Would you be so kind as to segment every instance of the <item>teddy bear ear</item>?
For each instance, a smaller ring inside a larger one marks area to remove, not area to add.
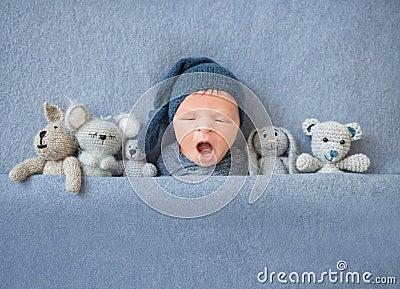
[[[67,127],[73,131],[75,131],[79,129],[83,124],[87,123],[90,119],[90,115],[87,109],[82,105],[77,105],[73,104],[75,105],[70,106],[67,111],[66,114],[66,123]]]
[[[134,116],[131,114],[122,114],[116,117],[116,122],[124,134],[126,139],[127,138],[131,138],[136,137],[139,133],[141,125],[139,120]]]
[[[64,117],[64,114],[60,107],[56,106],[57,105],[52,105],[47,102],[45,102],[44,105],[44,112],[46,120],[50,123],[52,122],[63,121]]]
[[[310,119],[306,119],[302,124],[302,128],[304,133],[309,136],[313,135],[312,134],[312,130],[311,132],[312,127],[318,123],[320,122],[317,119],[311,118]]]
[[[360,139],[362,135],[362,131],[360,125],[358,123],[352,122],[354,123],[349,123],[345,125],[347,127],[351,134],[351,141],[354,141]]]

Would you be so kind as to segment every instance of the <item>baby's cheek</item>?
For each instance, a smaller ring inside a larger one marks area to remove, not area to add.
[[[222,139],[218,141],[218,148],[216,148],[217,156],[218,159],[220,159],[229,151],[230,147],[230,145],[224,140]]]
[[[220,138],[224,141],[227,146],[230,147],[234,142],[236,138],[238,132],[238,128],[236,126],[232,125],[228,125],[225,127],[217,129],[216,132]]]
[[[187,139],[192,132],[193,132],[193,128],[190,127],[190,125],[184,124],[177,122],[179,123],[174,123],[174,130],[177,141],[180,143],[185,139]]]
[[[181,148],[185,149],[185,151],[190,150],[188,149],[193,149],[193,132],[189,132],[189,133],[184,134],[179,137],[179,139],[177,135],[177,140]]]
[[[229,142],[229,138],[232,138],[229,136],[223,136],[219,134],[216,133],[215,140],[216,140],[215,155],[216,153],[217,162],[221,161],[221,160],[226,154],[230,149],[231,146],[233,142]]]

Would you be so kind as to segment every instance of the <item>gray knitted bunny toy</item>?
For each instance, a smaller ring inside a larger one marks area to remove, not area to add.
[[[20,182],[24,180],[31,175],[36,174],[45,174],[66,175],[66,190],[74,194],[78,193],[81,187],[81,173],[79,161],[73,156],[77,149],[76,141],[74,137],[69,131],[65,129],[64,120],[64,114],[58,106],[51,105],[46,102],[44,105],[45,116],[48,123],[35,137],[34,144],[35,150],[40,157],[28,159],[17,165],[10,171],[9,176],[13,181]]]
[[[272,170],[270,166],[274,165],[273,174],[292,174],[297,173],[295,166],[295,162],[297,155],[297,149],[295,141],[293,137],[289,131],[283,128],[269,128],[265,127],[260,129],[254,129],[250,134],[248,138],[249,166],[249,175],[269,174]],[[276,154],[275,164],[271,163],[272,158],[271,154],[274,150]],[[274,135],[271,135],[272,130]]]
[[[138,177],[143,176],[148,177],[152,177],[157,175],[157,170],[156,166],[150,163],[146,163],[145,159],[145,155],[138,150],[138,142],[137,137],[139,133],[141,125],[139,120],[132,115],[128,114],[122,114],[116,118],[117,122],[123,133],[124,138],[123,143],[123,161],[119,161],[122,171],[123,175],[129,177]]]
[[[350,148],[351,142],[360,139],[362,132],[358,123],[349,123],[345,125],[332,121],[320,122],[316,119],[307,119],[302,123],[302,127],[305,134],[311,136],[311,148],[314,156],[304,153],[297,158],[296,165],[300,172],[312,172],[325,173],[340,172],[343,170],[353,172],[363,172],[367,170],[370,164],[369,158],[363,154],[356,154],[345,158]]]
[[[81,150],[78,158],[81,163],[84,176],[110,176],[117,175],[119,170],[119,166],[114,156],[121,150],[122,142],[122,132],[118,125],[105,119],[97,118],[93,118],[88,111],[83,105],[72,104],[67,111],[66,116],[66,123],[70,129],[74,132]]]

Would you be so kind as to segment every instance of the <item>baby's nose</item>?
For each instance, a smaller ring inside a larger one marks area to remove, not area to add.
[[[275,144],[275,140],[273,139],[269,139],[268,142],[268,144],[272,145]]]
[[[203,132],[209,132],[213,129],[206,127],[200,127],[196,129],[198,130],[196,131]]]

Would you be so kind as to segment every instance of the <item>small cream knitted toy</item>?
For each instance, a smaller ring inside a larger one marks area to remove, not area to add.
[[[292,174],[297,173],[295,165],[297,154],[297,147],[294,138],[288,130],[284,128],[278,128],[264,127],[260,129],[254,129],[250,134],[248,138],[249,168],[249,175],[256,175],[260,174],[263,175],[271,173],[276,174]]]
[[[40,157],[28,159],[14,167],[9,174],[10,179],[17,182],[21,182],[33,174],[53,174],[66,176],[66,190],[74,194],[79,192],[81,185],[81,172],[78,160],[73,156],[77,148],[76,139],[66,129],[64,125],[64,115],[61,109],[55,105],[51,105],[46,102],[44,105],[45,116],[49,124],[43,128],[35,137],[34,142],[35,150]]]
[[[304,153],[299,156],[296,161],[296,167],[301,172],[309,172],[328,173],[345,171],[354,172],[365,172],[368,168],[370,164],[369,158],[363,154],[356,154],[345,158],[350,148],[350,142],[360,139],[362,132],[358,123],[349,123],[345,125],[332,121],[320,122],[316,119],[306,119],[302,125],[303,130],[306,135],[312,136],[311,141],[311,148],[314,156]]]
[[[152,163],[147,163],[145,159],[145,155],[138,150],[138,142],[137,137],[139,133],[141,125],[139,120],[132,115],[128,114],[122,114],[116,118],[118,124],[124,134],[123,147],[122,151],[123,157],[123,161],[120,161],[122,171],[124,176],[131,177],[138,177],[143,176],[148,177],[152,177],[157,175],[157,168]]]
[[[119,169],[119,165],[114,156],[121,150],[122,142],[122,130],[114,123],[105,119],[93,118],[88,111],[83,105],[71,104],[66,113],[66,124],[69,129],[74,132],[80,148],[79,160],[81,164],[82,170],[84,176],[109,176],[118,175]]]

